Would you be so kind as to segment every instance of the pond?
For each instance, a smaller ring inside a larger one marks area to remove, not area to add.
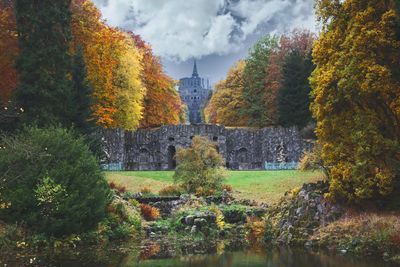
[[[103,254],[103,259],[89,260],[82,255],[82,257],[74,260],[69,259],[62,256],[57,259],[40,259],[36,262],[39,266],[76,267],[86,266],[93,267],[181,267],[308,267],[312,266],[331,267],[392,267],[399,266],[382,260],[367,258],[361,258],[344,255],[331,255],[324,252],[312,252],[301,249],[285,249],[263,250],[254,250],[231,252],[226,252],[219,254],[183,256],[165,259],[157,258],[142,260],[137,260],[140,258],[136,252],[132,254],[128,253],[124,256],[112,255]]]

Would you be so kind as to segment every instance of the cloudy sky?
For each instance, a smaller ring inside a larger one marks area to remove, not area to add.
[[[210,79],[212,83],[224,78],[230,66],[239,59],[245,57],[253,43],[266,33],[282,33],[287,32],[294,28],[305,28],[316,31],[316,24],[313,9],[314,0],[93,0],[100,9],[104,17],[110,25],[129,30],[141,35],[144,40],[151,44],[155,53],[160,56],[168,74],[177,79],[191,75],[193,59],[197,58],[199,74]]]

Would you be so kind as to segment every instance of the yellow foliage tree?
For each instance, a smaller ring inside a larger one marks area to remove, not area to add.
[[[314,101],[312,105],[312,112],[317,121],[317,135],[322,146],[322,156],[330,174],[330,197],[353,201],[389,195],[400,181],[400,79],[398,69],[400,65],[400,42],[396,33],[396,1],[372,0],[367,1],[361,0],[317,0],[317,13],[324,26],[321,36],[314,46],[313,57],[317,67],[311,77]]]
[[[206,121],[209,123],[213,123],[222,124],[228,126],[244,126],[248,125],[248,120],[239,111],[244,107],[245,103],[243,97],[242,97],[244,85],[243,73],[245,66],[245,61],[240,61],[228,71],[227,79],[221,81],[215,86],[215,90],[207,106],[204,111]]]
[[[136,46],[140,49],[143,54],[142,64],[143,66],[142,81],[147,90],[144,100],[144,112],[143,117],[139,124],[141,128],[157,127],[162,125],[175,124],[186,121],[184,117],[184,105],[175,87],[176,83],[173,79],[166,75],[163,69],[160,59],[154,55],[150,45],[143,41],[140,36],[132,34],[131,36],[135,41]]]
[[[73,42],[71,48],[73,51],[79,46],[83,47],[84,55],[88,76],[88,80],[93,89],[93,96],[94,102],[92,107],[93,117],[100,126],[107,128],[120,128],[132,130],[138,127],[142,115],[143,99],[145,92],[140,76],[142,68],[140,63],[142,56],[131,37],[117,29],[108,26],[102,21],[100,12],[90,0],[75,0],[72,5],[73,16],[72,23]]]
[[[113,117],[115,127],[116,126],[128,130],[134,130],[138,127],[143,114],[143,101],[146,91],[141,79],[142,65],[141,66],[142,55],[138,49],[136,48],[132,38],[127,34],[120,44],[120,51],[114,51],[120,53],[118,56],[118,63],[114,71],[114,75],[113,83],[117,90],[117,97],[116,104],[118,108]]]

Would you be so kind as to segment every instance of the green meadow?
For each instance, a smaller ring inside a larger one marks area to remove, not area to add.
[[[284,192],[307,183],[317,181],[323,179],[323,172],[309,171],[304,172],[295,170],[282,170],[280,171],[228,171],[227,176],[226,183],[232,186],[234,195],[237,199],[250,199],[259,202],[272,203],[277,202]],[[162,188],[173,183],[173,171],[122,171],[118,172],[106,172],[107,181],[112,181],[119,185],[126,186],[127,191],[137,192],[144,187],[150,187],[155,194]]]

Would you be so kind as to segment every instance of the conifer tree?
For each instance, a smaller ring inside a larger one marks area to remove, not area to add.
[[[75,109],[74,110],[72,121],[79,132],[85,134],[89,134],[93,129],[93,124],[90,120],[91,113],[91,109],[90,109],[92,102],[91,98],[92,90],[86,78],[87,74],[86,67],[84,61],[83,52],[82,47],[79,46],[73,59],[72,79],[73,81],[73,94],[74,96],[73,101]]]
[[[311,91],[308,79],[313,69],[313,65],[310,56],[305,58],[296,50],[288,55],[285,59],[282,70],[282,87],[278,95],[278,109],[280,125],[287,127],[294,126],[301,128],[305,127],[312,119],[310,109],[309,111],[310,99],[310,91]]]
[[[17,88],[15,98],[18,106],[21,106],[24,110],[22,118],[22,123],[34,123],[40,126],[45,126],[53,124],[58,124],[70,126],[71,113],[72,111],[71,100],[72,84],[70,78],[70,57],[68,54],[68,50],[70,39],[70,27],[71,17],[69,0],[16,0],[15,5],[17,28],[19,39],[20,54],[16,65],[19,78],[19,84]]]

